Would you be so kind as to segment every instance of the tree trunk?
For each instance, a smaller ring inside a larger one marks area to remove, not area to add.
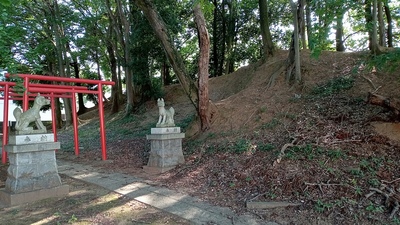
[[[377,0],[373,0],[373,6],[372,11],[373,23],[372,38],[371,37],[372,44],[371,42],[372,46],[371,53],[374,54],[380,54],[380,51],[378,41],[378,37],[377,18]]]
[[[275,51],[272,39],[272,36],[269,28],[268,9],[268,4],[267,0],[259,0],[260,26],[261,33],[263,45],[263,57],[266,61],[267,60],[269,56],[273,56]]]
[[[50,12],[49,13],[52,17],[51,21],[51,25],[55,40],[55,49],[57,57],[58,64],[58,68],[59,76],[64,77],[66,76],[65,71],[66,70],[65,65],[69,65],[64,57],[66,57],[64,44],[62,40],[65,40],[64,30],[61,21],[59,17],[60,16],[59,11],[58,4],[56,0],[52,1],[48,0],[46,3]],[[66,119],[66,126],[70,126],[72,123],[72,113],[69,100],[66,98],[63,99]]]
[[[372,28],[373,18],[371,8],[372,7],[371,0],[365,0],[365,14],[366,24],[366,28],[368,32],[368,36],[369,44],[368,43],[369,50],[372,50]]]
[[[218,15],[218,4],[217,0],[213,0],[214,9],[213,14],[213,18],[212,29],[213,27],[212,33],[213,43],[212,62],[212,69],[213,73],[212,76],[217,77],[215,76],[219,76],[222,74],[218,74],[219,61],[218,52],[218,39],[219,41],[218,34],[218,25],[217,27],[218,21],[217,23]]]
[[[307,30],[308,48],[310,48],[310,40],[312,27],[311,14],[311,8],[310,4],[311,0],[306,0],[306,26]]]
[[[301,2],[300,4],[301,8],[299,8],[298,12],[299,32],[301,39],[302,50],[303,49],[307,49],[306,37],[305,32],[306,34],[305,30],[304,15],[306,0],[300,0]]]
[[[387,1],[385,1],[384,5],[385,13],[387,21],[387,46],[389,47],[393,47],[393,36],[392,29],[393,31],[392,19],[390,9]]]
[[[226,54],[227,56],[225,64],[225,74],[228,74],[234,72],[234,63],[235,45],[236,27],[237,13],[236,0],[231,0],[233,1],[227,1],[226,5],[228,6],[229,12],[228,18],[226,22],[227,26],[226,45]]]
[[[337,13],[336,23],[337,21],[336,28],[336,51],[340,52],[344,52],[345,50],[345,48],[343,42],[343,14],[339,12],[340,13]]]
[[[109,28],[107,31],[107,35],[108,35],[106,42],[106,47],[109,57],[110,68],[112,81],[116,82],[114,83],[116,84],[111,87],[111,95],[112,101],[111,114],[117,113],[119,110],[119,98],[118,85],[117,68],[117,61],[115,55],[115,46],[113,46],[113,30],[112,26],[113,22],[111,20]]]
[[[203,14],[200,7],[200,3],[197,3],[194,9],[195,21],[197,28],[199,40],[200,51],[199,64],[198,62],[199,68],[198,78],[199,88],[199,102],[198,113],[200,118],[201,124],[201,130],[204,131],[209,129],[211,125],[210,123],[209,104],[208,84],[209,70],[209,59],[210,43],[208,31],[206,27],[206,22]]]
[[[171,84],[172,82],[170,72],[170,68],[166,61],[164,60],[161,71],[163,85],[165,86]]]
[[[118,17],[121,22],[119,27],[121,28],[120,32],[122,34],[120,38],[120,42],[123,47],[124,55],[124,61],[123,65],[125,73],[126,83],[126,103],[125,116],[128,116],[133,113],[134,103],[133,76],[131,69],[129,66],[131,59],[130,48],[131,50],[130,37],[130,24],[126,17],[128,16],[128,12],[125,12],[122,6],[121,0],[117,0],[117,11]]]
[[[378,13],[377,17],[378,17],[379,30],[378,31],[379,41],[379,45],[384,47],[386,46],[385,37],[385,28],[383,16],[383,4],[381,0],[379,0],[378,3],[377,7],[378,7],[377,13]]]
[[[219,70],[218,74],[223,75],[224,70],[224,66],[226,59],[225,53],[226,53],[227,32],[226,17],[226,11],[225,7],[226,3],[227,0],[222,0],[221,12],[222,26],[222,32],[221,48],[219,56],[222,59],[219,59],[219,66],[218,70]]]
[[[294,42],[295,58],[295,83],[296,83],[300,82],[301,78],[300,58],[299,33],[299,27],[298,8],[300,11],[302,9],[300,1],[299,0],[299,5],[297,9],[297,7],[295,3],[293,2],[291,2],[293,12],[294,20],[293,18],[294,26],[294,33],[293,38]]]
[[[378,47],[377,28],[377,24],[376,26],[377,20],[377,0],[372,0],[373,1],[371,4],[371,0],[367,0],[365,2],[365,13],[367,28],[369,36],[369,50],[370,48],[372,54],[380,54],[379,45]],[[371,9],[372,6],[372,11]]]
[[[172,66],[184,91],[185,92],[196,109],[198,111],[198,104],[197,106],[198,98],[198,89],[196,85],[193,80],[189,77],[185,66],[182,58],[175,46],[168,33],[168,29],[164,22],[156,10],[154,4],[149,0],[134,0],[135,4],[140,8],[152,27],[158,39],[160,40],[165,51],[168,59]]]

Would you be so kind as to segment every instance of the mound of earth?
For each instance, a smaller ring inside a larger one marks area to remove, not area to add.
[[[271,76],[287,56],[287,52],[279,51],[277,56],[263,64],[258,63],[241,68],[234,73],[210,79],[210,97],[217,110],[211,129],[203,133],[199,132],[194,120],[185,121],[196,112],[178,84],[165,87],[165,101],[175,108],[177,121],[181,124],[193,122],[185,130],[188,137],[184,139],[185,164],[156,177],[143,173],[142,167],[147,161],[149,146],[144,134],[127,139],[111,138],[107,140],[109,162],[99,161],[98,147],[89,148],[78,157],[72,157],[70,152],[60,153],[59,157],[132,174],[145,178],[155,185],[163,185],[199,197],[217,205],[230,207],[240,213],[247,211],[281,224],[380,224],[399,223],[400,217],[395,205],[400,201],[400,159],[398,127],[389,111],[365,102],[367,93],[375,91],[384,96],[396,97],[400,95],[398,71],[390,73],[376,72],[366,72],[361,63],[362,53],[323,52],[318,58],[312,58],[307,50],[302,52],[301,70],[303,80],[301,85],[292,86],[287,83],[282,75],[275,80],[275,86],[267,87]],[[121,125],[118,129],[130,128],[132,132],[151,127],[157,120],[158,110],[153,101],[145,104],[134,122]],[[277,201],[292,202],[299,206],[269,209],[250,209],[245,206],[249,202],[273,202]],[[67,132],[59,134],[60,141],[71,142],[71,134]],[[118,115],[107,119],[118,119]]]

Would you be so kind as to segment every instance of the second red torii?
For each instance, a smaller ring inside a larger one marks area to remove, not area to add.
[[[6,77],[16,76],[23,79],[23,84],[25,89],[22,97],[23,103],[23,110],[25,111],[28,109],[30,93],[40,93],[43,95],[51,98],[51,105],[52,109],[55,109],[54,97],[72,98],[72,104],[74,135],[74,140],[75,154],[79,155],[78,121],[76,111],[76,93],[86,93],[97,94],[101,100],[102,98],[102,85],[114,85],[116,82],[108,81],[82,79],[39,75],[21,74],[12,75],[6,74]],[[14,92],[13,87],[15,86],[15,82],[0,82],[0,92],[4,93],[3,97],[0,98],[4,100],[3,129],[3,140],[2,161],[3,165],[7,160],[7,155],[3,147],[7,144],[8,130],[8,100],[17,100],[22,99]],[[99,103],[99,108],[100,132],[102,152],[102,159],[107,160],[106,144],[105,127],[103,102],[102,99]],[[71,86],[62,84],[58,85],[54,84],[38,84],[30,83],[31,80],[35,80],[72,83],[81,83],[98,85],[98,90],[89,90],[85,87],[79,86]],[[55,139],[57,141],[55,118],[55,110],[52,111],[52,121],[53,119],[52,127]]]

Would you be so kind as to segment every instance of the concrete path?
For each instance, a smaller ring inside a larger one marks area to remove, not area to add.
[[[152,186],[148,184],[145,180],[121,173],[114,173],[96,172],[99,170],[87,165],[83,165],[62,160],[57,160],[58,168],[59,173],[80,180],[97,185],[109,190],[128,197],[183,218],[195,224],[204,225],[211,224],[228,225],[250,225],[254,224],[277,225],[277,223],[257,220],[250,215],[236,215],[233,211],[228,208],[214,206],[195,198],[162,187]]]

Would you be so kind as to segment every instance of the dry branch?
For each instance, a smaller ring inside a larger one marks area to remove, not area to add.
[[[356,189],[356,188],[347,184],[337,183],[311,183],[305,182],[305,185],[314,186],[320,186],[318,187],[325,186],[342,186],[349,187],[355,189]]]
[[[295,142],[296,142],[297,139],[295,139],[290,143],[285,144],[283,147],[282,147],[277,159],[275,161],[273,164],[274,167],[275,165],[280,163],[285,153],[285,150],[289,147],[293,147]]]

